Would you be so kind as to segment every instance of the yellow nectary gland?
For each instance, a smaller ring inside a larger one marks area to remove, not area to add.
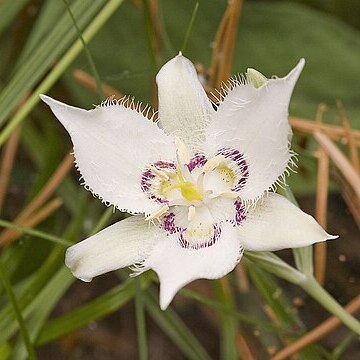
[[[180,187],[182,195],[187,201],[192,201],[197,200],[201,201],[203,197],[201,192],[198,189],[195,184],[194,184],[190,182],[183,182],[185,183],[181,183],[181,187]]]
[[[231,184],[232,185],[234,184],[236,177],[236,176],[233,170],[228,167],[229,166],[223,165],[221,165],[217,167],[217,170],[224,174],[224,176],[226,176]]]
[[[172,184],[170,180],[163,181],[160,186],[160,190],[161,194],[166,196],[169,192],[175,189],[179,189],[182,195],[186,200],[190,202],[195,200],[202,201],[203,195],[201,191],[197,187],[194,183],[185,180],[182,174],[180,169],[178,167],[177,172],[177,179],[179,182]]]

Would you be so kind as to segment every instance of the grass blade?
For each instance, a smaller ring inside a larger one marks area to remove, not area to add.
[[[138,353],[139,360],[146,360],[148,357],[147,343],[146,328],[145,316],[144,307],[144,302],[143,295],[140,281],[142,280],[137,276],[134,280],[135,290],[136,288],[135,295],[135,302],[136,318],[136,322],[138,338],[138,347],[139,355]]]
[[[15,115],[1,133],[0,136],[0,146],[5,142],[17,125],[23,121],[26,117],[38,103],[40,101],[39,94],[47,92],[60,77],[67,68],[79,54],[83,48],[80,40],[77,40],[48,75],[35,90],[33,94],[29,97],[27,101]],[[83,37],[86,42],[90,41],[105,23],[118,7],[122,4],[123,0],[110,0],[104,7],[83,33]]]
[[[29,360],[36,360],[36,355],[34,349],[30,340],[29,334],[24,321],[22,313],[17,300],[14,294],[10,283],[6,275],[5,271],[3,267],[2,262],[0,262],[0,279],[6,291],[15,313],[21,334],[25,344],[28,355]]]
[[[80,29],[72,12],[67,0],[63,0],[67,8],[69,14],[73,22],[75,29],[76,27],[77,34],[81,42],[88,61],[94,77],[96,81],[96,89],[99,96],[100,103],[105,98],[104,94],[102,90],[101,81],[93,59],[85,41],[84,40]]]
[[[163,311],[160,308],[153,292],[148,291],[145,300],[146,308],[153,319],[164,332],[183,353],[187,359],[194,360],[210,360],[209,356],[201,344],[199,343],[191,332],[174,311],[170,309]]]
[[[53,243],[64,246],[66,247],[71,245],[71,242],[65,240],[61,238],[44,232],[27,227],[19,225],[0,219],[0,227],[1,227],[18,230],[20,232],[36,237],[53,242]]]
[[[123,284],[116,287],[86,304],[57,318],[50,320],[42,329],[36,342],[37,345],[42,345],[80,328],[86,325],[90,322],[98,319],[119,309],[135,296],[135,288],[133,283],[133,279],[129,279]],[[144,287],[148,286],[150,282],[150,278],[146,278],[141,285]]]
[[[18,13],[26,3],[29,0],[6,0],[8,1],[3,1],[0,5],[0,34],[9,26]]]

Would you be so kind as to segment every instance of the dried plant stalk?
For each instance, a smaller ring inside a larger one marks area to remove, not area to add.
[[[350,158],[352,165],[358,174],[360,173],[360,166],[359,161],[358,152],[351,128],[350,123],[345,111],[343,104],[341,100],[337,100],[336,104],[337,104],[338,111],[340,115],[346,135],[350,152]]]
[[[320,225],[325,229],[327,228],[327,206],[328,198],[329,176],[329,158],[327,154],[324,149],[320,146],[317,154],[318,156],[317,190],[316,195],[316,218]],[[315,244],[315,254],[314,258],[315,264],[315,276],[317,280],[320,284],[324,284],[325,277],[326,271],[326,260],[327,246],[326,242],[325,242]]]
[[[43,221],[47,218],[64,203],[60,198],[55,198],[45,205],[40,210],[33,214],[25,220],[21,222],[17,222],[18,225],[29,227],[34,227]],[[0,240],[0,247],[5,246],[12,242],[20,237],[23,233],[13,229],[8,229],[2,233]]]
[[[17,127],[9,138],[4,148],[3,153],[0,169],[0,213],[1,213],[6,197],[9,181],[11,174],[16,154],[18,147],[21,130],[21,128]]]
[[[212,60],[209,83],[215,88],[219,88],[222,82],[226,80],[231,76],[232,72],[233,57],[238,29],[239,20],[242,8],[243,0],[228,0],[228,5],[215,37],[215,43]]]
[[[90,75],[86,72],[82,70],[77,69],[73,71],[73,76],[76,81],[77,81],[86,88],[93,92],[97,92],[96,85],[96,81],[94,77]],[[102,90],[105,95],[105,96],[109,97],[111,96],[115,96],[115,98],[120,99],[124,97],[125,96],[110,86],[104,83],[102,83]]]
[[[353,217],[356,222],[359,229],[360,229],[360,199],[356,195],[354,189],[350,186],[348,182],[341,172],[336,169],[332,169],[331,175],[334,180],[338,185],[341,191],[342,196],[346,203]]]
[[[283,349],[274,356],[271,360],[283,360],[295,353],[299,351],[306,346],[319,340],[328,334],[333,331],[342,323],[337,317],[333,316],[327,320],[310,331],[305,335],[293,343]],[[358,296],[348,304],[345,308],[350,314],[354,314],[360,310],[360,296]]]
[[[249,284],[249,280],[245,269],[244,266],[239,266],[240,264],[235,268],[235,277],[237,281],[240,291],[245,293],[249,291],[250,286]]]
[[[326,152],[339,170],[343,175],[350,185],[354,191],[355,195],[360,199],[360,177],[344,154],[340,151],[336,145],[331,141],[327,135],[318,132],[314,132],[314,138],[318,143]]]
[[[347,132],[343,127],[339,126],[321,123],[318,123],[308,119],[296,117],[290,117],[289,120],[291,125],[294,130],[307,134],[312,134],[316,131],[322,132],[332,139],[337,140],[347,141]],[[351,135],[356,143],[356,145],[360,144],[360,130],[351,129],[350,131]]]
[[[251,350],[251,348],[248,344],[245,338],[241,335],[237,335],[236,340],[236,346],[241,359],[246,360],[256,360],[256,359]]]
[[[51,178],[36,197],[21,211],[19,215],[15,218],[14,223],[21,225],[24,225],[28,220],[47,200],[55,191],[61,182],[68,173],[73,166],[74,158],[72,154],[68,154],[64,159],[58,167]],[[8,242],[9,233],[11,233],[15,230],[7,229],[2,232],[0,236],[0,245]]]

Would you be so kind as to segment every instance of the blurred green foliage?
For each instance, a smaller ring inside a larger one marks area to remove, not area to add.
[[[247,67],[253,67],[270,77],[273,73],[281,77],[291,70],[299,59],[305,57],[307,64],[295,90],[290,110],[290,114],[313,118],[319,102],[326,102],[330,109],[325,116],[325,121],[336,123],[335,99],[340,98],[345,104],[352,126],[360,128],[360,2],[348,0],[249,1],[245,2],[241,16],[233,69],[234,73],[244,72]],[[133,281],[129,280],[93,300],[50,320],[50,315],[67,290],[75,280],[63,265],[64,247],[47,241],[45,236],[34,235],[29,232],[17,242],[3,251],[0,256],[28,329],[30,339],[35,344],[44,344],[117,310],[134,297],[142,297],[140,302],[146,311],[186,357],[196,359],[209,356],[188,328],[173,310],[161,312],[154,297],[154,285],[150,274],[141,278],[141,291],[135,289]],[[1,0],[0,5],[0,119],[5,124],[9,122],[26,95],[39,84],[76,41],[78,34],[63,2],[55,0]],[[146,12],[132,1],[126,1],[117,10],[89,45],[90,52],[102,81],[143,102],[150,103],[153,84],[159,64],[154,63],[148,39],[149,34]],[[61,159],[71,146],[69,137],[46,108],[42,105],[35,108],[24,120],[19,157],[11,178],[13,188],[22,190],[14,193],[4,217],[12,218],[46,183]],[[73,176],[68,176],[57,190],[57,195],[63,199],[65,206],[39,226],[43,233],[74,242],[87,236],[105,225],[122,217],[111,213],[111,209],[99,220],[104,207],[88,193],[80,187]],[[253,266],[263,266],[265,270],[255,269],[251,272],[254,286],[281,321],[284,328],[296,324],[297,330],[291,336],[298,337],[306,331],[305,327],[293,313],[294,308],[284,292],[278,299],[271,296],[278,288],[277,282],[266,270],[296,283],[303,275],[272,254],[248,254],[247,264]],[[244,307],[235,300],[227,301],[220,283],[216,283],[218,299],[209,300],[222,318],[221,339],[223,356],[237,356],[231,345],[239,324],[255,324],[254,328],[264,328],[268,333],[258,341],[264,343],[284,333],[284,329],[264,320],[264,313],[259,314],[260,302],[254,305],[251,293],[243,297]],[[185,54],[194,62],[209,68],[213,49],[213,39],[227,4],[226,0],[201,0]],[[161,64],[174,56],[182,45],[196,0],[160,0],[159,4],[162,40]],[[67,70],[50,92],[55,97],[77,106],[89,108],[98,102],[98,96],[77,84],[72,75],[73,70],[79,68],[91,73],[91,67],[87,58],[83,53]],[[0,287],[0,359],[13,358],[17,360],[27,358],[22,337],[14,337],[19,327],[4,289]],[[108,1],[102,0],[69,0],[78,26],[83,31]],[[301,156],[299,174],[290,178],[293,187],[298,193],[314,189],[316,162],[308,156]],[[302,359],[319,358],[325,351],[311,346],[305,350]],[[198,293],[192,298],[208,305]]]

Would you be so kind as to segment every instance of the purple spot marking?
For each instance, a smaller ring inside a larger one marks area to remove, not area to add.
[[[148,192],[150,188],[150,182],[155,176],[155,174],[149,169],[148,169],[142,174],[141,181],[141,188],[143,191],[144,192]]]
[[[159,197],[155,195],[152,191],[151,186],[151,182],[157,175],[150,169],[146,169],[143,173],[140,181],[140,185],[143,192],[147,193],[149,199],[153,200],[161,204],[167,202],[167,200]],[[152,165],[158,169],[158,170],[165,169],[169,169],[174,170],[176,169],[176,165],[172,162],[160,161],[157,162]]]
[[[175,163],[171,162],[164,161],[160,160],[153,164],[156,168],[160,170],[161,169],[167,169],[176,170],[176,166]]]
[[[231,160],[234,161],[239,168],[241,172],[241,177],[237,184],[232,188],[232,191],[238,191],[242,189],[244,187],[249,176],[249,169],[243,153],[236,149],[226,148],[221,148],[217,153],[222,155],[226,158]]]
[[[161,229],[165,230],[167,233],[172,234],[183,231],[184,230],[180,228],[175,225],[175,214],[172,212],[170,212],[163,217],[161,225],[160,224]]]
[[[221,228],[220,224],[214,224],[213,226],[214,232],[213,236],[206,242],[196,244],[192,244],[185,239],[183,235],[184,231],[185,230],[181,231],[179,238],[179,245],[183,248],[189,248],[194,249],[196,250],[205,248],[214,245],[219,238],[220,238],[221,232]]]
[[[219,238],[221,234],[221,228],[220,224],[216,224],[213,226],[214,232],[212,237],[207,241],[202,243],[196,244],[192,244],[184,238],[184,233],[186,229],[179,227],[175,226],[175,214],[172,212],[170,212],[164,216],[161,223],[160,228],[165,231],[169,234],[173,234],[178,233],[179,235],[179,239],[178,244],[183,248],[200,249],[212,246]]]
[[[246,218],[246,212],[244,207],[242,204],[241,200],[236,200],[234,204],[236,213],[234,221],[232,221],[233,224],[239,226]]]
[[[187,165],[189,171],[192,172],[195,168],[204,166],[207,161],[206,157],[202,154],[196,154],[190,161]]]

